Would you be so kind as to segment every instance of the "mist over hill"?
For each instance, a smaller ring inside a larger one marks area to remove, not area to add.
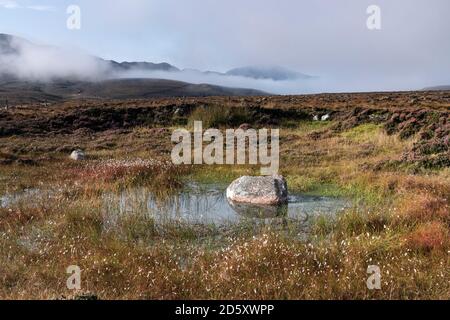
[[[0,99],[12,102],[41,101],[54,101],[70,98],[139,98],[181,96],[208,96],[239,95],[243,96],[266,95],[264,91],[235,87],[231,81],[228,86],[222,86],[195,81],[192,77],[192,71],[188,70],[184,71],[167,63],[137,62],[118,62],[111,60],[106,60],[82,52],[35,44],[25,39],[5,34],[0,34]],[[199,72],[206,77],[210,74]],[[188,82],[191,77],[194,83]]]
[[[72,99],[142,99],[166,97],[196,97],[219,96],[264,96],[268,93],[252,89],[248,89],[224,87],[207,84],[194,84],[178,81],[162,79],[117,79],[93,81],[55,80],[49,82],[29,81],[6,78],[0,81],[0,106],[46,102],[55,102]]]
[[[61,48],[33,43],[23,38],[5,34],[0,34],[0,79],[11,79],[27,81],[50,82],[72,81],[95,82],[116,79],[163,79],[196,84],[209,84],[216,87],[243,88],[254,89],[258,91],[241,90],[240,93],[247,92],[255,92],[286,93],[295,92],[299,93],[307,91],[307,84],[311,77],[295,71],[280,67],[272,67],[260,66],[236,68],[226,72],[220,72],[211,70],[207,71],[186,68],[181,69],[166,62],[157,63],[142,61],[137,62],[131,61],[120,62],[112,60],[106,60],[78,50]],[[234,88],[231,92],[237,92]]]
[[[289,69],[277,66],[270,67],[264,66],[249,66],[245,67],[235,68],[226,72],[226,75],[240,76],[245,77],[256,79],[270,79],[275,81],[292,80],[304,79],[308,79],[312,78],[311,76],[301,73],[290,70]]]
[[[441,86],[437,86],[427,87],[422,90],[426,91],[446,91],[450,90],[450,85],[439,85]]]

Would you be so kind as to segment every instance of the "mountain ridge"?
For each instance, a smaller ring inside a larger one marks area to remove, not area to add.
[[[77,98],[100,98],[123,99],[163,97],[176,97],[189,96],[193,97],[208,96],[250,96],[269,95],[265,92],[249,88],[242,88],[230,86],[222,86],[204,83],[193,84],[189,82],[149,77],[131,77],[134,71],[169,72],[182,72],[179,68],[165,62],[160,63],[144,62],[118,62],[88,55],[74,58],[83,59],[84,69],[79,68],[74,61],[66,73],[58,73],[58,63],[65,67],[67,63],[66,56],[53,47],[36,45],[25,39],[5,34],[0,34],[0,100],[7,100],[12,103],[23,103],[29,101],[43,102]],[[34,73],[28,70],[27,63],[36,51],[40,58],[47,55],[61,61],[52,61],[47,57],[48,63],[53,63],[50,67],[57,66],[47,78],[39,78],[39,72],[46,67],[45,62],[35,61],[32,65]],[[95,69],[91,78],[83,76],[83,72],[90,72],[92,68]],[[30,72],[32,77],[23,76],[25,72]]]
[[[440,85],[438,86],[427,87],[422,90],[424,91],[446,91],[450,90],[450,85]]]
[[[203,71],[189,68],[181,69],[173,65],[166,62],[161,62],[157,63],[144,61],[126,61],[120,62],[113,60],[106,60],[100,57],[93,56],[94,60],[98,62],[100,67],[105,70],[105,74],[100,74],[100,77],[121,77],[121,74],[127,74],[135,71],[144,72],[170,72],[177,73],[192,72],[207,75],[214,75],[226,77],[229,76],[237,76],[257,80],[263,79],[277,81],[295,80],[312,78],[311,76],[282,67],[276,66],[246,66],[231,69],[225,72],[219,72],[211,70]],[[37,45],[23,38],[7,34],[0,33],[0,54],[5,55],[15,55],[20,54],[21,48],[25,45],[28,47],[33,46],[41,48],[45,48],[45,46]]]
[[[277,66],[246,66],[244,67],[235,68],[230,70],[225,73],[227,75],[238,76],[242,76],[255,79],[270,79],[276,81],[282,81],[304,79],[308,79],[313,77],[299,72],[293,71],[283,67]]]

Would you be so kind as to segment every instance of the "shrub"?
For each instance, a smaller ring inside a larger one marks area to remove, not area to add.
[[[408,246],[412,249],[429,251],[439,249],[443,249],[447,247],[448,243],[448,230],[445,225],[441,222],[434,221],[423,224],[418,227],[409,235],[407,240]]]
[[[210,106],[204,106],[196,108],[191,114],[188,120],[188,126],[193,127],[195,121],[202,121],[203,125],[203,128],[216,128],[227,125],[234,126],[242,124],[247,122],[251,122],[252,118],[250,113],[248,109],[244,108],[234,107],[228,107],[217,105]]]
[[[418,194],[410,195],[406,197],[400,201],[399,211],[400,219],[413,222],[420,221],[425,222],[438,219],[445,220],[450,219],[450,209],[446,199],[423,193]]]

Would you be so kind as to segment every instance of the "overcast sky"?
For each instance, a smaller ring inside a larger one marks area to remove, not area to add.
[[[37,0],[33,1],[19,0],[0,0],[0,32],[22,36],[35,42],[75,48],[109,59],[135,61],[169,62],[180,68],[194,68],[205,70],[225,71],[231,68],[248,65],[278,65],[321,77],[324,90],[331,88],[347,91],[416,89],[431,85],[450,84],[450,0],[210,0]],[[71,3],[81,7],[81,30],[71,31],[66,28],[67,13],[66,9]],[[381,30],[369,30],[365,24],[369,15],[365,12],[369,5],[378,5],[381,9]]]

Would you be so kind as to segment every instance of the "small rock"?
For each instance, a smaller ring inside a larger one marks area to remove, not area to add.
[[[85,157],[85,152],[79,149],[77,149],[72,152],[70,156],[71,159],[77,161],[84,160],[86,156]]]
[[[277,205],[287,203],[288,195],[287,183],[283,176],[277,175],[272,176],[244,176],[231,183],[227,190],[227,198],[231,201],[242,203],[265,205]]]

